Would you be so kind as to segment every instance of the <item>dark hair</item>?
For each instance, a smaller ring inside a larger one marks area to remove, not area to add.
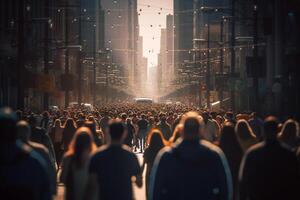
[[[122,137],[124,133],[125,127],[124,129],[123,123],[118,120],[114,120],[116,121],[112,121],[109,125],[109,132],[112,140],[117,141],[119,141]]]
[[[270,116],[266,118],[264,122],[263,129],[264,127],[264,135],[266,139],[275,139],[277,137],[278,131],[278,127],[279,123],[278,119],[274,116]]]
[[[64,128],[67,129],[76,129],[76,126],[74,120],[72,118],[68,118],[65,123]]]
[[[77,167],[81,167],[82,165],[82,160],[81,160],[83,152],[88,149],[91,153],[96,150],[96,146],[93,139],[91,132],[88,128],[84,127],[80,127],[76,132],[71,142],[70,143],[68,150],[65,155],[74,156],[75,163]]]
[[[160,150],[164,147],[166,143],[160,130],[156,129],[153,129],[149,134],[147,142],[148,144],[147,150],[149,153],[148,155],[150,156],[149,161],[153,163],[156,156]]]
[[[242,150],[242,149],[239,142],[236,134],[235,133],[235,129],[234,124],[230,122],[226,122],[223,127],[221,131],[220,142],[220,148],[224,151],[231,149],[234,149],[240,152],[241,154]],[[232,153],[234,153],[233,150]]]

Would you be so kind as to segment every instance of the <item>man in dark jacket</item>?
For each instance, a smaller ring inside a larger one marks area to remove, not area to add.
[[[232,185],[230,171],[225,157],[222,151],[216,146],[206,141],[199,139],[203,133],[203,119],[196,113],[191,112],[184,115],[181,122],[184,126],[182,142],[173,148],[163,149],[156,158],[151,174],[150,180],[149,199],[152,200],[173,200],[171,199],[184,200],[186,199],[191,200],[198,199],[205,200],[217,199],[224,200],[232,200]]]
[[[299,199],[299,175],[297,167],[297,162],[296,155],[285,147],[281,146],[277,140],[278,120],[274,117],[267,117],[263,125],[264,133],[264,141],[250,148],[244,157],[240,169],[240,175],[239,192],[240,200],[280,200],[284,199],[288,200]]]
[[[21,142],[16,142],[17,137],[16,122],[17,120],[10,109],[6,108],[0,110],[0,184],[0,189],[1,199],[19,200],[20,199],[43,200],[50,200],[51,196],[48,175],[46,171],[46,163],[44,159],[29,146]]]

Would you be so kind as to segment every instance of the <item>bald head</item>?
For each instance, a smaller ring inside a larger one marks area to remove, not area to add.
[[[22,140],[24,142],[28,142],[31,135],[31,129],[28,123],[27,122],[22,120],[17,123],[17,131],[18,139]]]
[[[184,114],[182,118],[181,123],[183,126],[183,138],[186,139],[191,140],[199,138],[199,137],[201,133],[201,129],[203,126],[203,119],[198,113],[194,112],[189,112],[185,114]]]

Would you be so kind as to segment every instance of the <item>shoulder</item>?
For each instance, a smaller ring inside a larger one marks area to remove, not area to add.
[[[170,160],[173,156],[173,152],[174,148],[172,147],[164,147],[164,148],[160,150],[156,157],[156,161],[157,160],[160,162]]]
[[[199,142],[202,149],[206,151],[211,153],[212,154],[219,155],[223,155],[223,151],[218,146],[213,144],[210,142],[203,139],[201,140],[199,141],[201,142]]]
[[[33,142],[30,141],[29,144],[33,149],[43,153],[48,154],[49,152],[49,151],[44,145],[39,143]]]
[[[258,155],[262,155],[261,154],[263,151],[265,146],[265,142],[262,142],[258,143],[254,145],[251,146],[245,153],[244,158],[247,159],[257,158]]]

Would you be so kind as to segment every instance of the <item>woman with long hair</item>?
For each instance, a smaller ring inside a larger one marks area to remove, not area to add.
[[[257,139],[251,128],[249,124],[246,120],[243,119],[238,121],[235,127],[235,132],[238,140],[244,152],[250,147],[255,144],[257,143]]]
[[[96,150],[96,146],[94,142],[92,134],[89,128],[85,127],[80,127],[76,132],[72,140],[69,145],[68,151],[65,153],[62,165],[62,171],[60,179],[62,183],[64,183],[66,187],[65,198],[67,200],[83,200],[88,180],[88,168],[90,160],[92,153]]]
[[[278,136],[278,139],[286,146],[290,149],[294,151],[296,151],[298,145],[299,133],[299,124],[297,121],[290,119],[284,123],[280,132]]]
[[[234,199],[237,199],[236,194],[237,194],[237,190],[238,176],[240,164],[243,156],[243,151],[235,133],[234,126],[231,122],[226,122],[222,127],[220,139],[219,146],[223,151],[226,157],[231,171],[233,182],[234,195]]]
[[[148,196],[149,182],[150,174],[155,158],[158,153],[166,144],[166,142],[161,131],[157,129],[152,129],[149,134],[147,140],[147,146],[144,152],[144,161],[142,167],[142,173],[144,170],[145,165],[147,165],[146,170],[146,196]]]
[[[64,151],[67,151],[70,143],[76,131],[77,127],[74,120],[72,118],[68,118],[65,123],[63,133],[63,137],[62,139]]]

